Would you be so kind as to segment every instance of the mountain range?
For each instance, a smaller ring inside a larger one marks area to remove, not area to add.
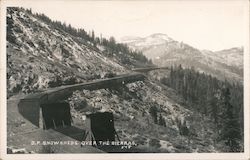
[[[237,47],[218,51],[200,50],[189,45],[185,43],[177,41],[169,37],[167,34],[157,33],[143,38],[137,37],[124,37],[120,41],[128,45],[131,49],[140,51],[148,58],[152,60],[154,64],[161,66],[167,66],[180,65],[180,64],[184,67],[189,68],[193,67],[197,70],[211,75],[216,77],[222,80],[227,79],[236,82],[243,82],[243,47]]]
[[[31,10],[15,7],[9,7],[7,10],[7,90],[8,101],[13,101],[21,96],[45,91],[47,89],[72,84],[82,83],[105,78],[107,73],[112,73],[113,76],[130,73],[132,68],[137,67],[136,63],[142,65],[146,62],[144,55],[136,54],[120,44],[117,44],[112,40],[101,39],[90,35],[86,35],[84,31],[80,29],[81,34],[70,26],[65,26],[58,22],[54,22],[44,15],[32,13]],[[173,89],[161,83],[157,78],[158,72],[167,76],[169,75],[169,70],[162,70],[149,73],[145,81],[141,81],[119,86],[112,86],[111,88],[94,90],[77,90],[66,100],[70,105],[70,109],[73,119],[82,123],[82,116],[88,111],[92,112],[111,111],[114,115],[115,127],[119,136],[122,141],[135,141],[138,152],[162,152],[167,153],[172,152],[177,153],[182,152],[221,152],[225,148],[222,142],[215,143],[214,139],[217,137],[216,127],[210,118],[192,109],[178,93]],[[175,41],[164,34],[155,34],[145,38],[133,37],[133,39],[127,37],[124,41],[132,48],[141,51],[155,63],[163,66],[173,64],[181,64],[188,67],[193,65],[198,69],[216,75],[224,70],[227,76],[237,79],[243,79],[240,75],[242,67],[241,59],[243,50],[238,48],[216,52],[222,56],[214,56],[215,53],[210,51],[201,51],[186,44]],[[14,114],[15,119],[8,122],[8,140],[7,144],[9,147],[26,148],[32,150],[36,146],[24,146],[21,140],[15,140],[16,135],[23,136],[23,139],[29,140],[33,137],[27,137],[21,132],[26,132],[28,122],[18,114]],[[166,125],[159,125],[157,117],[161,117],[161,119]],[[152,106],[153,108],[155,117],[152,116]],[[63,153],[70,152],[64,148]],[[35,152],[43,153],[40,149]],[[7,112],[11,113],[7,105]],[[186,130],[186,135],[181,131]],[[223,60],[227,57],[227,61]]]

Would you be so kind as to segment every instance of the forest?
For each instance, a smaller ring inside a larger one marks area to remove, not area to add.
[[[229,148],[230,152],[239,152],[240,148],[240,144],[242,144],[244,131],[243,122],[243,85],[241,84],[233,83],[226,80],[222,81],[215,78],[210,75],[206,75],[205,73],[201,73],[197,71],[193,68],[188,68],[184,69],[181,65],[177,66],[171,67],[170,71],[170,75],[163,78],[161,80],[162,83],[172,88],[185,99],[185,103],[192,109],[197,111],[205,116],[207,116],[212,119],[213,123],[216,125],[218,137],[217,141],[225,143]]]

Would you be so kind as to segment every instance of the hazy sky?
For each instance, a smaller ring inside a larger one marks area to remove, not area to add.
[[[247,12],[244,1],[236,0],[216,1],[214,0],[206,1],[138,1],[70,1],[70,2],[54,0],[53,2],[45,1],[35,2],[29,1],[21,3],[21,6],[31,8],[36,12],[40,12],[44,13],[52,19],[68,23],[75,27],[83,28],[88,31],[93,29],[97,35],[101,33],[106,37],[113,36],[118,40],[122,37],[127,36],[137,36],[144,37],[156,33],[163,33],[176,40],[182,41],[200,49],[219,50],[232,47],[243,46],[244,42],[246,25],[245,20]]]

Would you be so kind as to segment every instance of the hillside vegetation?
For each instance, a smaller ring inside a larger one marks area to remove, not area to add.
[[[231,84],[226,81],[220,81],[214,77],[203,74],[201,74],[193,69],[184,69],[180,66],[176,67],[175,68],[171,67],[170,75],[166,77],[161,79],[162,83],[174,89],[184,98],[186,103],[194,109],[201,113],[206,117],[210,117],[213,122],[217,127],[218,137],[215,141],[224,141],[230,147],[230,151],[236,151],[242,148],[243,140],[244,135],[243,116],[243,86],[240,84]]]
[[[235,94],[241,93],[241,86],[237,85],[231,85],[206,75],[201,75],[194,71],[180,68],[177,69],[153,71],[144,75],[148,76],[146,80],[119,86],[112,86],[106,89],[92,90],[76,90],[66,101],[70,103],[72,117],[79,120],[73,123],[83,123],[82,116],[89,113],[109,111],[113,113],[115,118],[115,127],[121,140],[128,141],[134,141],[138,145],[130,152],[157,152],[170,153],[205,152],[239,152],[243,150],[242,139],[234,141],[234,137],[230,137],[224,134],[224,139],[218,139],[222,133],[228,133],[219,129],[209,109],[219,109],[218,114],[225,114],[225,124],[218,120],[218,125],[223,125],[223,129],[231,129],[238,126],[235,121],[231,123],[230,119],[235,116],[236,111],[241,114],[242,104],[232,99]],[[49,88],[65,85],[86,82],[132,72],[131,68],[152,66],[152,63],[140,52],[130,50],[126,45],[118,43],[112,37],[108,39],[101,37],[97,37],[92,30],[89,34],[83,29],[77,29],[69,25],[64,24],[58,21],[53,21],[45,15],[34,13],[28,9],[13,7],[7,8],[7,90],[8,98],[10,99],[21,94],[25,95],[43,91]],[[213,101],[201,101],[204,97],[216,99],[214,103],[224,103],[220,105],[210,105],[202,103],[212,103]],[[221,96],[218,100],[212,95],[217,89]],[[227,143],[237,143],[237,150]],[[8,126],[8,128],[19,127],[20,125]],[[14,134],[10,131],[8,136]],[[232,114],[232,107],[235,112]],[[242,120],[237,122],[242,124]],[[243,97],[240,94],[239,99]],[[229,124],[236,124],[232,126]]]

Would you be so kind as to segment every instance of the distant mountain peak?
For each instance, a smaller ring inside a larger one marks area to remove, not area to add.
[[[140,40],[143,39],[141,37],[131,36],[126,36],[124,37],[123,37],[119,40],[123,43],[128,43]]]
[[[152,34],[146,37],[140,38],[142,37],[137,37],[129,36],[121,38],[121,42],[123,43],[132,44],[136,44],[136,46],[148,46],[157,45],[166,44],[166,43],[174,41],[174,40],[167,35],[162,33],[155,33],[153,34]]]
[[[170,41],[174,40],[167,35],[162,33],[155,33],[147,37],[158,38],[168,41]]]
[[[209,74],[221,79],[227,78],[228,79],[235,80],[241,82],[243,77],[243,54],[244,52],[243,47],[236,47],[222,50],[218,51],[202,50],[197,49],[185,43],[176,41],[171,38],[166,34],[160,33],[155,33],[146,37],[138,39],[133,41],[127,42],[127,44],[131,49],[141,51],[148,58],[152,60],[154,64],[161,66],[168,66],[181,64],[187,67],[194,67],[198,70]]]
[[[234,52],[232,51],[237,52],[243,52],[244,48],[242,46],[240,47],[234,47],[226,49],[215,51],[216,52]]]

